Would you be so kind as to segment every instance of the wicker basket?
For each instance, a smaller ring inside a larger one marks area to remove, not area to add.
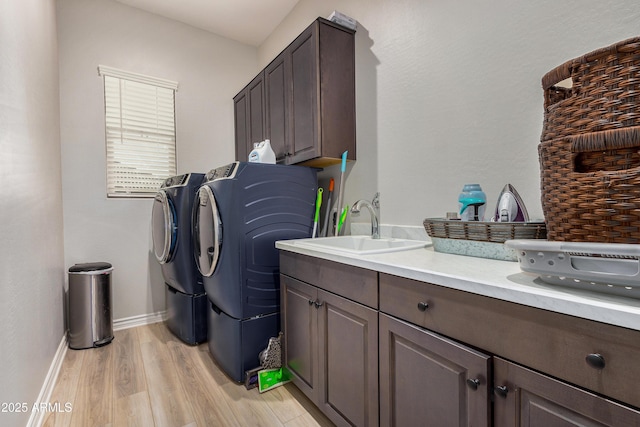
[[[454,239],[499,243],[503,243],[507,240],[516,239],[544,239],[546,236],[545,222],[485,222],[471,221],[449,220],[437,218],[428,218],[423,221],[425,229],[430,237]]]
[[[640,243],[640,36],[592,52],[567,62],[546,74],[542,79],[544,94],[544,120],[541,142],[538,148],[541,171],[542,206],[549,240],[615,243]],[[572,88],[561,88],[557,83],[569,77],[572,81]]]
[[[544,116],[542,142],[580,134],[630,127],[640,126],[640,112],[637,101],[640,94],[640,36],[597,50],[565,63],[546,74],[542,79],[544,94]],[[572,80],[572,88],[557,86],[560,82],[569,78]]]
[[[539,155],[541,170],[542,207],[547,225],[548,239],[556,241],[571,241],[615,243],[640,243],[640,237],[640,134],[640,127],[567,137],[543,142],[539,145]]]

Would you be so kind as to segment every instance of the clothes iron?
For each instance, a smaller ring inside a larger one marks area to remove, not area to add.
[[[523,201],[515,188],[511,184],[507,184],[500,193],[494,216],[493,216],[492,221],[499,222],[529,222],[529,216]]]

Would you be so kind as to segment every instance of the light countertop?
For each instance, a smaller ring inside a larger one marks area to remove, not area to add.
[[[550,285],[539,280],[536,275],[522,272],[517,262],[495,260],[435,252],[431,247],[380,254],[358,255],[327,249],[317,249],[297,244],[295,240],[276,242],[276,248],[287,251],[417,280],[489,297],[587,319],[624,327],[640,331],[640,300]]]

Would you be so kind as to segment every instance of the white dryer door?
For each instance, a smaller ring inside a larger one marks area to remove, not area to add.
[[[203,276],[208,277],[212,275],[215,270],[219,258],[222,239],[222,224],[214,195],[209,186],[203,185],[198,191],[194,208],[194,216],[193,220],[194,228],[194,253],[199,271]]]
[[[171,258],[173,250],[175,246],[177,235],[176,213],[173,204],[164,190],[160,190],[155,196],[152,211],[152,234],[153,248],[156,259],[162,264],[168,262]]]

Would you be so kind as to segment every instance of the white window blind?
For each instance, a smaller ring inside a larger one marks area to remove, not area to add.
[[[106,143],[107,197],[152,197],[167,177],[176,175],[175,99],[177,83],[99,65],[98,70],[104,81]]]

